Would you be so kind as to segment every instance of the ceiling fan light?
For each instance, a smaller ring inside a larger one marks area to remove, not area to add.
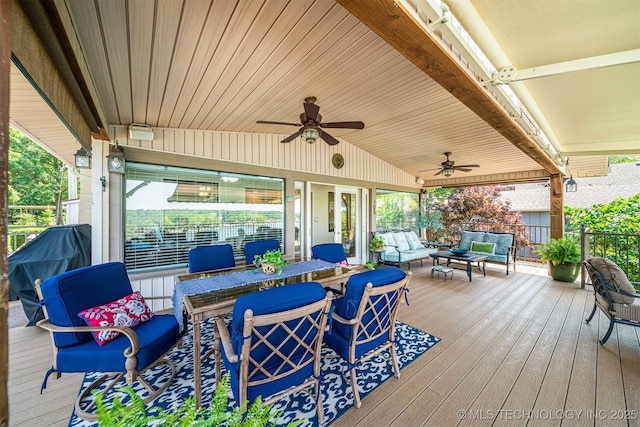
[[[320,134],[319,133],[318,129],[314,127],[306,127],[303,131],[301,137],[302,135],[303,140],[308,143],[311,144],[315,143]]]
[[[443,174],[445,177],[449,177],[453,175],[454,171],[455,170],[446,168],[444,169],[443,170]]]

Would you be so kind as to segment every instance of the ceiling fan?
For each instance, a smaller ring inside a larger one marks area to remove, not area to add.
[[[264,124],[274,124],[294,126],[300,126],[299,130],[281,141],[283,143],[287,143],[300,136],[308,143],[315,143],[318,137],[322,138],[328,145],[335,145],[340,142],[322,129],[327,128],[336,128],[359,129],[363,129],[365,125],[360,121],[322,123],[322,117],[319,113],[320,107],[315,104],[316,96],[305,97],[304,108],[304,112],[300,114],[300,124],[294,123],[267,121],[258,121],[255,123]]]
[[[468,172],[473,170],[469,168],[480,167],[479,165],[463,165],[455,166],[455,162],[449,159],[451,152],[445,152],[444,154],[447,159],[441,163],[442,168],[433,176],[436,176],[441,174],[447,177],[452,176],[455,170],[463,171],[464,172]],[[428,170],[433,170],[432,168]],[[419,172],[424,172],[423,170]]]

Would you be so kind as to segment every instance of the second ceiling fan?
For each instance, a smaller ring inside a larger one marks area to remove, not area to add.
[[[300,114],[300,123],[295,123],[268,121],[260,120],[255,123],[262,124],[273,124],[295,126],[300,126],[299,130],[281,141],[283,143],[287,143],[300,136],[308,143],[314,143],[319,137],[325,141],[328,145],[335,145],[340,142],[322,129],[330,128],[363,129],[365,125],[360,121],[334,122],[322,123],[322,117],[319,113],[320,107],[315,104],[316,96],[305,97],[304,108],[304,112]]]
[[[454,171],[459,170],[459,171],[468,172],[472,170],[471,168],[480,167],[480,166],[476,164],[462,165],[455,166],[455,161],[448,159],[452,152],[445,152],[446,159],[447,160],[441,163],[441,169],[433,175],[436,176],[441,174],[448,178],[453,175]],[[429,170],[420,171],[421,173]],[[429,169],[430,170],[434,169]]]

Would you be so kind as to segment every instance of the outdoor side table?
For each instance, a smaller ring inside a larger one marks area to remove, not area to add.
[[[431,276],[433,279],[434,273],[434,272],[438,272],[438,276],[442,273],[444,274],[445,284],[447,280],[447,274],[450,274],[452,279],[453,277],[453,268],[441,265],[434,265],[431,269]]]

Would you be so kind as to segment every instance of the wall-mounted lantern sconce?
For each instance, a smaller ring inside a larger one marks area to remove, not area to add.
[[[117,141],[116,142],[115,147],[111,148],[107,157],[107,168],[109,172],[124,174],[125,172],[125,159],[123,150],[119,147]]]
[[[419,185],[423,185],[425,182],[425,180],[420,177],[417,177],[416,179],[416,183]]]
[[[87,152],[84,148],[80,148],[74,155],[75,159],[75,167],[77,168],[86,169],[90,169],[91,167],[91,157],[88,151]]]
[[[575,180],[571,177],[566,181],[565,186],[566,193],[567,192],[576,192],[577,190],[577,184]]]

